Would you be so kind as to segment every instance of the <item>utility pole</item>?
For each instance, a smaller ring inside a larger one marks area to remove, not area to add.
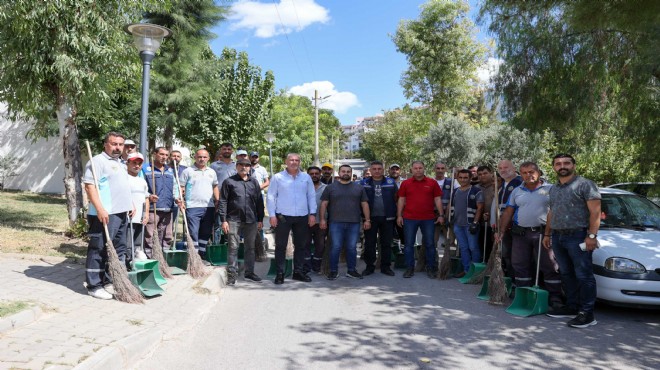
[[[320,166],[319,155],[319,131],[318,110],[319,100],[323,101],[332,95],[328,95],[323,97],[319,97],[318,90],[315,90],[314,95],[313,101],[314,99],[315,121],[315,140],[314,163],[315,166]]]
[[[334,169],[334,130],[331,136],[331,157],[330,162],[333,166]]]

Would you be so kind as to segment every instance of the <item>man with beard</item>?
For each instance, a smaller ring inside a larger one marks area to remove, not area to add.
[[[406,179],[401,177],[401,172],[400,165],[395,163],[390,165],[388,173],[390,178],[392,178],[399,187],[401,183],[401,182]]]
[[[236,173],[236,163],[232,160],[233,148],[233,144],[226,142],[220,145],[221,146],[217,154],[218,159],[211,164],[210,168],[214,170],[216,173],[219,188],[222,186],[222,182],[227,178],[232,175]]]
[[[541,251],[540,270],[543,274],[544,287],[549,293],[549,306],[557,308],[562,304],[561,291],[561,281],[555,266],[553,254],[544,248],[539,251],[539,239],[543,238],[547,214],[549,210],[549,195],[552,185],[543,182],[540,178],[540,172],[537,164],[532,162],[523,162],[520,167],[520,172],[524,181],[522,185],[515,189],[511,194],[501,220],[502,229],[508,229],[511,224],[512,246],[512,260],[515,276],[515,283],[517,287],[531,287],[533,283],[535,268],[537,261],[538,255]],[[494,239],[499,240],[502,234],[497,234]]]
[[[422,238],[422,244],[425,249],[426,272],[429,278],[435,278],[437,273],[437,257],[436,246],[433,242],[434,232],[434,225],[444,223],[444,212],[442,204],[442,190],[435,180],[425,176],[423,163],[419,161],[413,161],[411,167],[412,177],[402,182],[401,186],[398,192],[397,215],[397,224],[404,229],[405,246],[404,250],[407,267],[403,277],[410,278],[414,275],[415,255],[414,250],[417,231],[421,228]]]
[[[249,176],[251,168],[251,162],[244,157],[236,161],[237,174],[231,176],[224,181],[221,190],[219,208],[222,230],[228,237],[229,252],[227,269],[228,273],[228,284],[234,286],[238,272],[237,255],[239,244],[239,239],[243,236],[245,251],[245,269],[244,278],[256,282],[261,282],[261,278],[254,273],[255,255],[255,241],[258,236],[258,232],[263,226],[264,209],[260,186],[257,180]]]
[[[290,233],[293,232],[294,256],[294,268],[293,279],[305,282],[311,282],[311,277],[304,273],[305,244],[308,238],[310,228],[316,224],[315,214],[317,210],[314,186],[309,175],[300,170],[300,155],[296,153],[289,153],[286,158],[286,169],[273,175],[267,197],[267,201],[270,225],[275,228],[275,258],[277,266],[277,272],[274,281],[276,285],[283,284],[284,280],[286,249]]]
[[[477,165],[473,165],[467,168],[470,172],[471,176],[470,185],[476,186],[474,185],[479,185],[478,168],[478,166]]]
[[[333,173],[334,171],[333,167],[331,163],[327,162],[323,164],[321,168],[322,172],[321,182],[327,185],[332,183],[334,179]]]
[[[371,228],[365,231],[365,251],[364,260],[367,266],[361,275],[366,276],[373,274],[375,270],[377,243],[380,239],[380,267],[381,273],[390,276],[395,276],[394,272],[391,268],[392,247],[394,226],[396,218],[396,197],[397,187],[394,180],[384,176],[384,170],[383,163],[379,161],[372,161],[369,168],[371,176],[362,180],[362,185],[366,191],[371,219]]]
[[[592,181],[575,174],[575,159],[567,154],[558,154],[553,159],[553,168],[558,176],[558,183],[550,189],[549,200],[549,208],[542,246],[552,249],[559,266],[560,274],[567,300],[566,305],[549,311],[547,315],[553,317],[575,317],[567,322],[568,326],[576,328],[584,328],[597,324],[593,312],[597,293],[596,281],[593,273],[592,256],[594,250],[598,247],[597,236],[600,224],[601,206],[601,196],[596,185]]]
[[[486,245],[484,260],[488,260],[492,249],[493,241],[492,239],[493,235],[493,230],[490,224],[490,210],[495,196],[494,175],[491,167],[483,165],[478,167],[479,186],[482,190],[484,202],[483,214],[481,220],[478,220],[480,224],[479,243],[480,246]]]
[[[321,197],[327,185],[321,182],[321,169],[315,166],[312,166],[307,169],[307,173],[310,177],[314,185],[317,210],[315,217],[316,223],[311,227],[305,248],[306,256],[305,255],[306,265],[309,265],[308,261],[311,259],[311,266],[307,266],[316,273],[320,273],[322,264],[322,260],[325,248],[326,238],[326,230],[321,229],[318,222],[321,218],[318,213],[321,205]],[[314,244],[314,251],[313,260],[310,255],[312,240]]]
[[[93,157],[86,165],[83,181],[89,201],[88,220],[89,228],[88,235],[89,239],[86,262],[86,285],[89,295],[95,298],[107,300],[112,299],[112,294],[105,289],[112,290],[112,282],[108,269],[108,253],[104,250],[107,242],[103,224],[107,225],[109,236],[120,260],[124,263],[126,256],[126,236],[129,219],[135,212],[132,202],[129,176],[121,161],[125,137],[121,134],[116,132],[108,132],[104,139],[103,152]],[[97,178],[99,188],[97,191],[92,170],[92,162]]]
[[[505,209],[510,195],[512,191],[523,183],[522,178],[516,173],[514,164],[509,160],[501,160],[497,166],[499,174],[502,178],[501,184],[498,190],[499,215],[501,216]],[[515,280],[514,271],[512,264],[511,248],[512,240],[510,230],[503,229],[502,232],[503,232],[501,242],[501,254],[505,275]]]
[[[331,243],[330,268],[329,280],[335,280],[338,276],[338,269],[339,257],[342,249],[346,248],[347,273],[345,277],[362,279],[362,275],[356,270],[357,256],[356,245],[359,237],[361,213],[365,216],[364,229],[368,231],[371,225],[367,195],[363,187],[358,183],[352,181],[352,168],[348,165],[342,165],[339,169],[339,181],[334,182],[326,188],[321,197],[321,208],[319,212],[321,219],[319,226],[322,230],[328,229]],[[328,217],[326,220],[326,210],[328,210]]]
[[[219,201],[220,197],[216,172],[207,166],[209,159],[209,154],[207,150],[203,149],[198,149],[195,155],[195,161],[194,165],[187,168],[180,176],[181,190],[185,196],[185,209],[191,238],[202,259],[206,259],[206,247],[211,236],[213,227],[215,210]]]

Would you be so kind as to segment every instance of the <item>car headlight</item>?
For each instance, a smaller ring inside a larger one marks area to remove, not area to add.
[[[611,257],[606,260],[604,265],[606,269],[616,272],[629,273],[645,273],[646,271],[645,267],[641,264],[633,260],[625,258],[617,257]]]

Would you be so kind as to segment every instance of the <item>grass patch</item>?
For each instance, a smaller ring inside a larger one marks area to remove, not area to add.
[[[0,301],[0,317],[4,317],[9,316],[24,310],[29,307],[29,303],[24,301]]]
[[[52,256],[58,256],[84,258],[86,254],[86,244],[82,239],[66,237],[65,233],[68,227],[68,219],[66,201],[62,196],[39,194],[24,192],[0,192],[0,238],[0,251],[10,253],[19,253]]]

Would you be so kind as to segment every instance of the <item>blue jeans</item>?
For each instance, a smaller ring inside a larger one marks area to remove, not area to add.
[[[433,219],[427,220],[420,220],[404,219],[403,232],[405,243],[404,252],[406,263],[408,269],[413,269],[415,265],[414,249],[417,231],[421,228],[422,238],[422,244],[425,248],[427,269],[437,270],[436,251],[436,247],[434,241],[434,234],[435,228]]]
[[[340,222],[330,222],[328,230],[331,242],[330,265],[331,272],[337,272],[338,268],[339,258],[342,247],[346,247],[346,258],[348,271],[356,271],[356,260],[357,256],[356,245],[359,236],[360,224],[358,223]]]
[[[481,252],[479,246],[479,234],[471,234],[469,231],[469,226],[462,226],[454,225],[453,227],[455,235],[459,245],[461,260],[464,269],[467,273],[470,267],[470,264],[474,262],[477,263],[482,262]]]
[[[578,245],[586,239],[587,231],[580,231],[567,235],[552,234],[552,248],[559,267],[561,278],[567,298],[567,306],[588,313],[592,313],[594,308],[597,292],[596,281],[593,273],[592,256],[593,251],[582,251]]]

